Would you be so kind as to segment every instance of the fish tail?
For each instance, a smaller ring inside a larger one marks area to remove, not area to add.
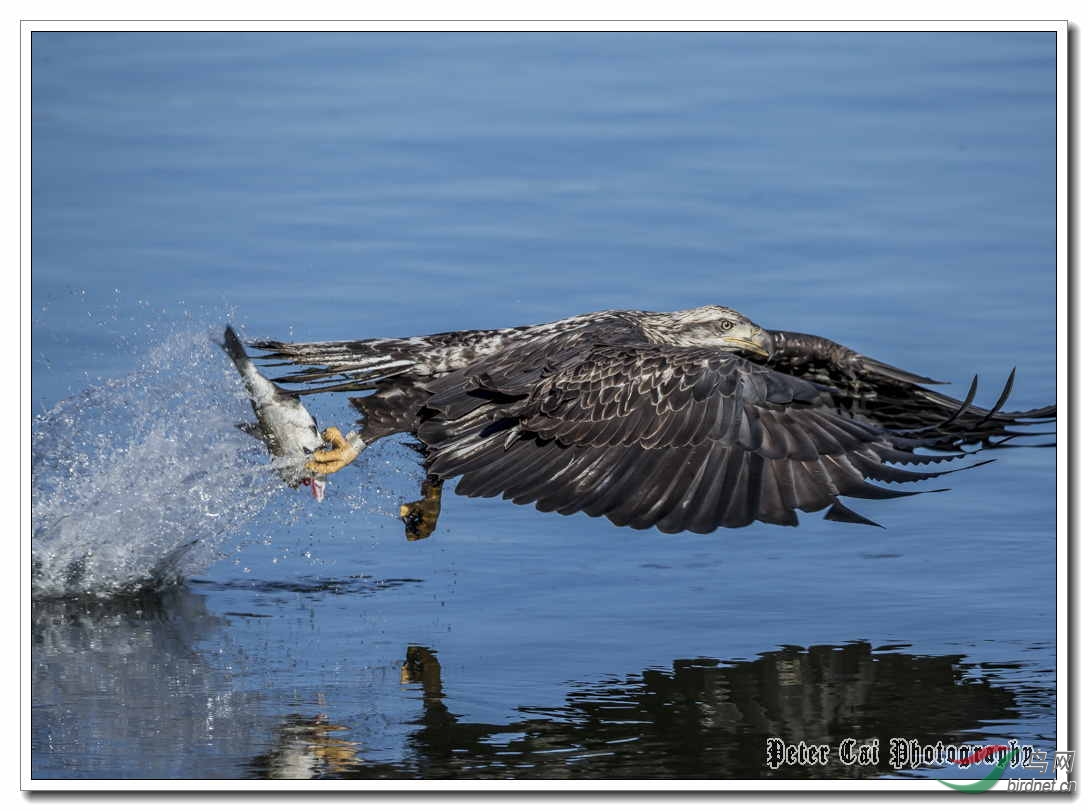
[[[255,406],[267,403],[275,399],[282,392],[277,386],[262,375],[247,354],[245,348],[232,327],[228,325],[225,330],[223,347],[233,362],[241,377]]]
[[[242,343],[231,326],[227,324],[224,334],[224,339],[223,348],[234,363],[240,373],[245,377],[252,367],[252,363],[248,356]]]

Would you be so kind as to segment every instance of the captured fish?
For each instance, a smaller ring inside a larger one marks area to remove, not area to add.
[[[234,330],[227,325],[224,336],[224,348],[236,366],[246,386],[258,424],[246,430],[263,440],[270,454],[283,460],[283,464],[276,467],[280,475],[291,487],[309,486],[314,497],[319,501],[323,500],[327,475],[313,472],[306,466],[315,450],[320,449],[324,442],[314,419],[302,404],[298,395],[283,389],[263,376],[249,357]]]

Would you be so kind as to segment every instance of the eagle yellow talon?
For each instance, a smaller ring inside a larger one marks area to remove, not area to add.
[[[321,449],[314,451],[310,459],[305,466],[314,473],[328,475],[338,471],[352,462],[359,454],[360,448],[345,438],[338,428],[331,426],[323,430],[322,437],[332,448],[328,450]]]

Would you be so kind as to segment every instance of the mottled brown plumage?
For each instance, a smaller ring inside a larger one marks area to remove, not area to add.
[[[673,313],[608,311],[538,326],[479,332],[454,332],[419,338],[300,344],[265,341],[253,345],[271,352],[265,359],[306,367],[278,381],[309,384],[307,391],[373,391],[352,401],[361,413],[366,442],[394,433],[413,433],[425,448],[427,473],[440,479],[460,478],[456,492],[470,496],[500,496],[547,511],[606,516],[616,524],[672,532],[705,532],[757,522],[796,525],[798,511],[827,510],[829,520],[873,523],[842,504],[840,497],[883,499],[913,494],[872,483],[913,483],[951,472],[906,470],[892,464],[920,465],[957,459],[964,444],[997,445],[1019,434],[1017,425],[1055,418],[1055,407],[1012,413],[1001,412],[1012,378],[994,409],[981,409],[922,387],[937,382],[875,361],[827,339],[790,332],[766,332],[732,309],[711,306]],[[918,453],[925,447],[954,452],[941,455]]]

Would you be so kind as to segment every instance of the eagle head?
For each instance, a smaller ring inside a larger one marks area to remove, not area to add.
[[[774,349],[771,336],[742,314],[730,308],[718,305],[709,305],[691,309],[662,313],[645,313],[640,320],[643,330],[651,342],[686,347],[703,347],[749,354],[762,359],[770,356]]]

